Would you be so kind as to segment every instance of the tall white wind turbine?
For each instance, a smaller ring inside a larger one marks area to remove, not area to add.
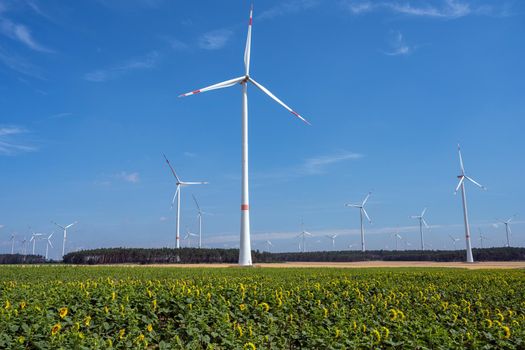
[[[230,87],[239,84],[242,86],[242,176],[241,199],[241,219],[240,238],[239,265],[244,266],[252,266],[250,226],[249,205],[248,155],[248,98],[247,91],[248,83],[251,83],[287,110],[309,125],[309,122],[279,99],[271,92],[266,88],[254,80],[250,75],[250,63],[251,37],[253,17],[253,6],[251,7],[249,20],[247,37],[244,55],[245,72],[243,76],[235,78],[203,88],[186,93],[179,96],[180,97],[188,96],[203,92]]]
[[[465,179],[466,179],[482,189],[486,189],[486,188],[465,174],[465,171],[463,161],[459,144],[458,145],[458,152],[461,170],[461,174],[457,176],[459,180],[459,182],[455,190],[455,195],[461,187],[463,209],[465,230],[466,248],[466,259],[467,263],[474,263],[471,244],[470,229],[468,219],[467,201],[466,197],[465,184]]]
[[[47,238],[46,247],[45,260],[49,259],[48,258],[48,255],[49,247],[54,248],[51,241],[51,237],[53,236],[54,232],[52,232]]]
[[[512,234],[511,228],[510,225],[511,222],[515,216],[515,215],[506,220],[507,221],[499,220],[499,221],[505,225],[506,233],[506,247],[510,247],[510,234]]]
[[[44,235],[41,233],[37,233],[33,231],[32,230],[32,235],[30,241],[31,242],[33,243],[32,248],[32,255],[36,254],[35,253],[35,250],[36,240],[40,238],[40,237]]]
[[[411,218],[420,220],[419,221],[420,232],[421,250],[424,250],[425,245],[424,241],[423,230],[423,224],[428,230],[429,226],[428,223],[425,221],[424,216],[426,212],[427,208],[424,208],[420,215],[417,215],[411,216]]]
[[[304,229],[304,223],[301,223],[301,233],[296,237],[302,237],[302,251],[304,254],[305,250],[305,237],[308,236],[312,236],[312,234],[305,230]],[[301,249],[301,242],[299,245]]]
[[[63,230],[63,241],[62,254],[62,258],[65,254],[65,248],[67,237],[67,230],[78,223],[78,221],[77,221],[65,226],[57,224],[59,223],[54,222],[52,223]]]
[[[403,238],[400,234],[396,232],[393,236],[394,236],[395,245],[395,249],[397,252],[398,248],[398,240],[403,240]]]
[[[171,206],[173,207],[176,198],[177,199],[176,222],[176,249],[180,248],[180,219],[181,197],[181,188],[185,186],[196,185],[208,184],[208,182],[193,182],[181,181],[177,175],[174,169],[165,155],[163,155],[176,181],[176,191],[173,197]]]
[[[484,235],[483,234],[480,228],[478,228],[479,232],[480,240],[480,246],[483,250],[484,247],[484,243],[483,245],[484,240],[491,240],[489,239]]]
[[[369,192],[361,204],[346,204],[344,205],[348,207],[359,208],[360,212],[360,221],[361,243],[361,248],[362,252],[365,252],[365,244],[364,231],[363,214],[371,224],[371,222],[372,222],[366,211],[364,207],[369,198],[371,194],[371,192]]]

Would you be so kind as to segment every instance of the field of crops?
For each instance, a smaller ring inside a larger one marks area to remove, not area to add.
[[[348,348],[435,349],[470,348],[525,349],[525,273],[521,271],[473,271],[437,269],[377,269],[357,270],[335,269],[265,269],[261,268],[189,269],[142,267],[89,267],[45,266],[23,267],[0,267],[0,348],[19,349],[35,348],[42,349],[252,349],[344,349]]]

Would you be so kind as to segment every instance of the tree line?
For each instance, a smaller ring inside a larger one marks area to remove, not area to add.
[[[187,248],[174,249],[170,248],[151,249],[139,248],[103,248],[73,252],[64,256],[63,262],[70,264],[123,264],[127,263],[140,264],[204,263],[229,263],[233,264],[238,263],[239,249],[209,249]],[[448,251],[434,250],[426,250],[390,251],[382,250],[362,252],[358,251],[331,251],[275,253],[252,251],[253,263],[302,262],[347,262],[370,261],[425,261],[448,262],[465,262],[465,252],[461,250]],[[512,261],[525,260],[525,248],[503,248],[495,248],[473,249],[474,261]]]

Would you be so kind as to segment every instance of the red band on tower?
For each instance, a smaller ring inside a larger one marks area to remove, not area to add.
[[[242,204],[241,206],[241,210],[244,210],[242,211],[247,210],[245,211],[249,210],[249,205],[247,204]]]

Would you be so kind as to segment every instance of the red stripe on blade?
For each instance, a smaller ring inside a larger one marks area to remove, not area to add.
[[[199,90],[194,90],[196,91],[192,91],[192,94],[196,94],[202,92]]]
[[[249,22],[249,26],[251,26],[253,21],[252,18],[253,17],[250,17]]]
[[[241,206],[241,210],[244,210],[242,211],[247,210],[245,211],[249,210],[249,205],[247,204],[242,204]]]

